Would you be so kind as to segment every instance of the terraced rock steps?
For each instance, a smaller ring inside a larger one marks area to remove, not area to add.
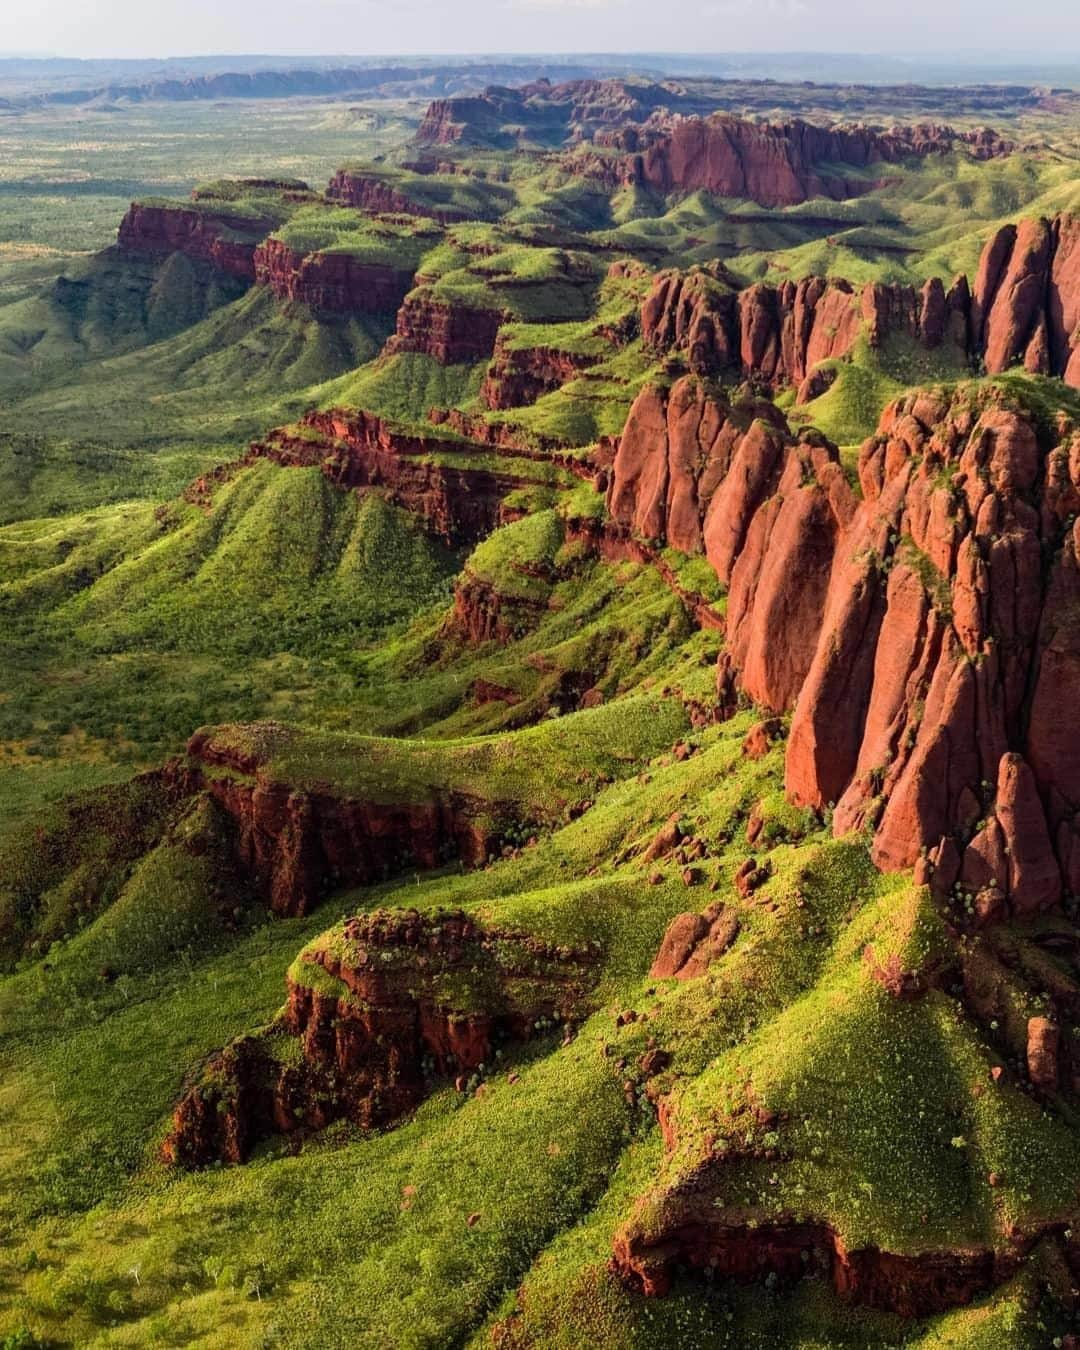
[[[461,1084],[503,1054],[501,1047],[536,1036],[552,1026],[570,1030],[586,1011],[598,964],[597,949],[556,946],[521,932],[481,926],[460,911],[429,915],[395,909],[353,918],[300,953],[289,974],[287,1005],[279,1026],[260,1037],[247,1037],[214,1056],[175,1110],[171,1132],[163,1147],[166,1160],[188,1168],[246,1161],[252,1146],[270,1134],[310,1133],[344,1116],[364,1128],[391,1123],[416,1105],[439,1078],[456,1076]]]

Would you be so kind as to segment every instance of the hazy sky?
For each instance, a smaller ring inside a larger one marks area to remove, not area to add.
[[[991,54],[1062,59],[1080,52],[1080,0],[824,0],[0,0],[0,52],[96,57],[188,55],[231,52],[288,54],[576,51],[843,51],[925,53],[932,59]]]

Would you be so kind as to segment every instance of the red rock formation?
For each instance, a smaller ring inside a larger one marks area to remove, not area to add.
[[[482,863],[497,843],[484,804],[455,791],[433,792],[422,800],[393,803],[354,799],[330,790],[307,791],[267,776],[259,760],[239,758],[209,732],[199,731],[188,742],[188,763],[172,767],[169,774],[192,792],[205,789],[222,810],[230,828],[232,848],[237,864],[267,905],[278,915],[306,914],[330,887],[367,885],[406,868],[433,868],[457,856],[468,866]]]
[[[1050,907],[1080,883],[1080,755],[1073,737],[1062,733],[1063,710],[1080,694],[1080,565],[1080,437],[1064,431],[1057,446],[1041,441],[1033,420],[993,389],[961,391],[953,400],[927,393],[908,394],[884,412],[879,433],[863,446],[859,468],[863,500],[856,499],[828,443],[817,437],[796,444],[777,414],[755,421],[689,376],[667,391],[647,387],[634,403],[614,458],[608,503],[616,536],[668,542],[687,553],[705,553],[728,590],[725,649],[718,673],[720,705],[731,708],[735,684],[774,714],[795,707],[786,759],[786,785],[793,802],[823,811],[835,805],[835,830],[872,829],[874,860],[886,870],[915,866],[944,896],[957,884],[980,897],[980,914],[1025,913]]]
[[[988,242],[981,257],[972,306],[973,349],[983,356],[988,372],[999,373],[1019,363],[1032,372],[1059,375],[1076,388],[1080,386],[1080,218],[1062,215],[1050,220],[1039,217],[1001,228]]]
[[[473,308],[432,298],[427,289],[419,288],[406,297],[398,313],[396,331],[386,350],[393,352],[419,352],[429,355],[444,365],[469,363],[489,358],[493,355],[499,326],[510,316],[496,310]]]
[[[954,405],[917,393],[887,409],[879,434],[864,446],[859,468],[865,499],[837,553],[814,663],[798,699],[789,741],[786,785],[795,801],[819,807],[835,801],[838,833],[870,822],[875,828],[874,858],[884,868],[912,866],[926,848],[942,866],[944,890],[959,878],[968,888],[996,887],[1016,912],[1050,906],[1061,896],[1065,847],[1071,848],[1073,814],[1080,806],[1080,781],[1068,759],[1037,759],[1045,737],[1028,709],[1061,697],[1049,681],[1068,680],[1080,661],[1080,648],[1068,637],[1057,661],[1042,666],[1042,648],[1063,636],[1053,581],[1075,572],[1076,545],[1066,516],[1077,489],[1064,466],[1077,457],[1070,442],[1045,454],[1029,419],[993,400],[973,408],[962,396]],[[948,877],[941,841],[970,830],[981,819],[984,823]],[[1057,499],[1048,499],[1045,479],[1058,479]],[[1038,773],[1018,754],[1027,748]],[[1055,559],[1045,579],[1042,558]],[[1060,835],[1056,862],[1050,837]]]
[[[842,279],[811,277],[774,286],[759,283],[738,292],[731,278],[717,268],[658,273],[640,312],[644,345],[658,353],[679,352],[695,374],[731,372],[769,387],[800,386],[799,402],[822,392],[810,380],[822,361],[846,357],[861,337],[879,349],[891,336],[900,336],[952,359],[953,364],[984,362],[989,373],[999,373],[1019,363],[1032,372],[1061,376],[1076,388],[1080,382],[1080,218],[1063,215],[1052,220],[1033,219],[999,229],[984,248],[973,290],[962,275],[947,290],[935,277],[918,289],[898,284],[869,283],[858,289]]]
[[[136,202],[130,206],[119,227],[118,244],[122,251],[163,255],[178,251],[193,259],[205,262],[227,275],[251,281],[255,280],[255,244],[273,228],[273,222],[256,220],[248,216],[230,215],[226,207],[210,210],[195,207],[146,205]]]
[[[666,541],[684,553],[705,553],[721,581],[728,585],[728,657],[751,696],[779,710],[794,700],[814,652],[836,539],[854,505],[833,447],[817,435],[796,444],[772,404],[752,401],[731,405],[709,394],[698,380],[688,376],[666,391],[648,385],[632,406],[613,465],[607,504],[614,521],[648,540]]]
[[[702,913],[687,912],[676,916],[667,929],[649,973],[651,978],[672,978],[686,980],[703,975],[711,963],[725,952],[735,939],[739,930],[738,916],[730,909],[717,902]]]
[[[747,1284],[770,1276],[788,1284],[809,1276],[827,1277],[840,1298],[914,1319],[970,1302],[974,1296],[1006,1279],[1019,1266],[1022,1250],[996,1257],[991,1249],[943,1250],[911,1254],[889,1253],[870,1246],[850,1251],[827,1224],[783,1219],[752,1223],[730,1216],[711,1204],[707,1187],[695,1178],[701,1197],[671,1198],[658,1233],[633,1219],[616,1237],[611,1268],[630,1286],[649,1296],[663,1295],[671,1287],[673,1266],[682,1264]]]
[[[963,148],[980,159],[1008,153],[1012,147],[990,133],[957,133],[950,128],[933,126],[903,126],[884,133],[860,126],[825,128],[796,119],[786,123],[755,123],[719,113],[709,118],[676,119],[663,134],[653,135],[647,148],[629,161],[625,171],[630,180],[663,193],[703,190],[727,197],[748,198],[766,206],[790,206],[818,196],[846,198],[871,190],[881,183],[862,176],[845,177],[840,166],[866,167]]]
[[[550,945],[522,931],[483,927],[459,910],[431,916],[412,911],[380,911],[347,920],[339,941],[301,954],[300,962],[319,969],[310,983],[290,978],[287,1010],[277,1034],[295,1036],[302,1043],[299,1062],[270,1054],[272,1038],[245,1038],[211,1059],[201,1077],[179,1102],[163,1152],[167,1160],[185,1167],[244,1162],[255,1142],[271,1133],[310,1132],[344,1116],[366,1128],[395,1120],[419,1103],[436,1075],[469,1075],[492,1060],[499,1042],[528,1039],[546,1024],[571,1022],[585,1011],[598,966],[598,949]]]
[[[509,642],[529,631],[547,609],[546,601],[528,599],[518,596],[508,599],[490,582],[475,575],[467,565],[455,584],[453,608],[441,630],[444,636],[461,640],[473,645],[490,641]]]
[[[812,277],[775,286],[757,284],[737,293],[724,277],[701,271],[659,273],[640,311],[644,344],[656,352],[680,351],[695,374],[732,372],[766,387],[800,386],[799,403],[822,391],[807,381],[820,362],[847,356],[862,336],[879,349],[891,335],[902,335],[931,350],[943,347],[959,362],[967,360],[969,296],[966,281],[959,277],[947,294],[939,280],[931,279],[919,290],[906,285],[870,283],[858,289],[843,280]]]
[[[335,174],[328,185],[326,196],[331,200],[375,214],[399,214],[431,219],[447,225],[469,219],[467,213],[447,208],[438,208],[412,200],[390,181],[375,175],[344,169]]]
[[[1026,1056],[1028,1072],[1032,1083],[1043,1091],[1055,1091],[1059,1084],[1059,1059],[1060,1029],[1046,1017],[1032,1017],[1028,1022]]]
[[[543,346],[522,348],[509,346],[501,334],[496,337],[492,361],[480,390],[481,399],[489,409],[500,410],[527,405],[576,378],[581,371],[596,363],[597,357]]]
[[[308,413],[301,421],[301,435],[279,430],[250,448],[247,459],[270,458],[285,466],[318,466],[335,485],[344,489],[376,490],[384,494],[388,500],[423,517],[432,531],[451,546],[476,542],[502,522],[502,499],[519,488],[549,481],[547,475],[523,473],[520,463],[503,471],[452,462],[476,454],[480,446],[459,439],[403,431],[375,415],[351,408]]]
[[[320,252],[305,255],[288,248],[282,241],[270,238],[257,247],[254,254],[255,277],[258,282],[269,287],[279,299],[304,303],[317,313],[395,312],[414,283],[412,271],[361,262],[348,253]]]

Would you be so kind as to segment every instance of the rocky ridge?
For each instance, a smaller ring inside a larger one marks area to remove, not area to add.
[[[794,803],[834,812],[834,831],[869,830],[875,863],[887,870],[917,866],[944,898],[960,886],[983,919],[1046,909],[1080,890],[1077,813],[1080,808],[1080,762],[1060,730],[1058,712],[1080,688],[1080,648],[1072,617],[1078,572],[1075,518],[1080,501],[1080,448],[1069,425],[1049,431],[995,388],[906,395],[888,408],[859,458],[860,495],[851,489],[833,447],[821,437],[797,441],[767,405],[732,405],[689,376],[668,391],[648,386],[634,404],[614,460],[607,504],[615,521],[648,540],[666,540],[687,553],[704,553],[728,590],[727,643],[717,680],[721,705],[733,706],[735,688],[774,713],[793,709],[785,782]]]
[[[815,370],[823,362],[845,358],[863,337],[876,349],[895,336],[910,340],[957,368],[984,366],[991,375],[1021,364],[1030,372],[1060,376],[1080,388],[1080,220],[1067,214],[1050,219],[1038,218],[1003,227],[986,243],[974,281],[959,275],[947,289],[937,277],[919,287],[874,282],[857,287],[844,280],[815,277],[773,285],[759,283],[739,291],[722,268],[659,273],[641,309],[642,340],[655,352],[681,352],[691,370],[703,374],[733,372],[769,388],[796,385],[799,403],[816,396],[827,386],[828,372]]]
[[[499,1054],[501,1045],[529,1039],[556,1025],[567,1028],[585,1012],[599,954],[591,947],[558,947],[521,932],[480,925],[461,910],[426,916],[414,911],[378,911],[347,920],[340,932],[301,953],[289,977],[287,1005],[276,1035],[243,1038],[213,1057],[179,1103],[163,1151],[167,1161],[189,1168],[246,1161],[254,1144],[271,1134],[309,1133],[343,1117],[365,1128],[388,1124],[416,1106],[438,1078],[455,1075],[460,1089]],[[298,1040],[299,1058],[281,1053],[281,1040]]]

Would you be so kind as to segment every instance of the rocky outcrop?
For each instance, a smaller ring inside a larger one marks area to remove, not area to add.
[[[691,372],[740,376],[772,389],[795,385],[800,403],[822,392],[814,373],[823,362],[845,358],[862,338],[873,348],[882,348],[891,336],[902,337],[944,357],[948,365],[961,369],[965,363],[997,374],[1019,364],[1032,372],[1059,376],[1080,388],[1080,218],[1062,214],[1054,219],[1036,218],[1002,228],[986,243],[974,283],[959,275],[948,288],[935,277],[919,288],[899,284],[867,283],[859,288],[842,279],[814,277],[773,286],[761,282],[741,290],[720,266],[658,273],[641,308],[641,328],[644,344],[655,353],[679,353]]]
[[[1019,1266],[1036,1237],[1018,1240],[1013,1248],[997,1255],[991,1248],[934,1250],[911,1254],[890,1252],[871,1247],[848,1250],[840,1237],[826,1224],[789,1219],[754,1221],[727,1218],[704,1198],[698,1202],[689,1197],[672,1205],[661,1234],[654,1235],[632,1221],[616,1238],[612,1267],[630,1286],[652,1296],[668,1292],[677,1263],[745,1283],[771,1276],[774,1282],[792,1283],[809,1276],[827,1279],[842,1300],[888,1311],[906,1318],[919,1318],[970,1302],[976,1295],[1006,1280]]]
[[[739,928],[738,916],[730,909],[718,902],[701,913],[689,912],[676,916],[666,931],[649,973],[653,979],[672,978],[682,981],[703,975],[711,963],[722,955],[736,938]]]
[[[957,132],[950,128],[931,125],[896,127],[886,133],[861,126],[826,128],[797,119],[784,123],[756,123],[723,114],[705,118],[680,119],[630,160],[625,171],[629,180],[661,193],[707,191],[724,197],[746,198],[771,207],[792,206],[813,197],[849,198],[879,187],[881,180],[862,175],[846,177],[841,166],[860,168],[899,163],[906,159],[942,153],[960,148],[981,159],[1009,153],[1011,146],[989,131]]]
[[[503,521],[502,500],[516,489],[549,481],[541,470],[531,477],[518,457],[504,469],[480,467],[467,460],[486,449],[464,440],[406,431],[362,410],[336,409],[306,413],[297,431],[279,430],[250,448],[247,459],[269,458],[285,466],[316,466],[340,489],[380,491],[389,501],[422,517],[431,531],[452,547],[476,542]]]
[[[833,569],[818,648],[793,716],[785,777],[795,801],[820,807],[835,801],[837,832],[868,825],[874,830],[873,857],[885,869],[912,866],[927,849],[939,890],[996,888],[1015,913],[1046,908],[1060,899],[1071,863],[1074,813],[1080,806],[1080,780],[1071,753],[1047,755],[1045,746],[1062,742],[1058,710],[1070,681],[1080,677],[1080,650],[1065,597],[1077,583],[1076,541],[1071,516],[1079,485],[1076,439],[1071,435],[1052,448],[1041,444],[1032,420],[990,396],[980,401],[910,395],[886,410],[879,434],[864,445],[859,466],[865,501],[853,519]]]
[[[968,330],[970,295],[965,278],[958,278],[947,292],[939,280],[932,279],[919,289],[899,284],[870,283],[858,288],[841,279],[808,278],[775,286],[759,283],[738,292],[718,269],[658,273],[641,309],[642,341],[655,352],[680,352],[690,370],[700,374],[730,373],[771,389],[795,384],[799,403],[819,393],[810,376],[819,363],[848,356],[861,337],[880,349],[891,335],[902,335],[929,350],[941,349],[958,363],[969,360]]]
[[[454,790],[398,801],[359,800],[334,791],[297,788],[268,773],[261,760],[240,757],[211,732],[200,731],[189,740],[187,760],[176,763],[167,772],[170,782],[181,784],[189,794],[204,789],[223,811],[236,863],[265,904],[276,914],[288,916],[308,913],[329,889],[352,885],[367,885],[409,868],[429,869],[455,858],[470,866],[484,862],[497,841],[484,804]]]
[[[598,968],[598,948],[553,945],[518,930],[482,926],[460,910],[433,914],[383,910],[347,920],[340,933],[302,953],[289,984],[288,1006],[276,1035],[240,1040],[212,1059],[178,1105],[164,1150],[166,1159],[185,1168],[246,1161],[254,1144],[271,1133],[308,1133],[344,1116],[364,1128],[388,1124],[418,1105],[437,1078],[455,1074],[460,1088],[492,1062],[501,1043],[526,1040],[554,1024],[569,1025],[586,1011]],[[300,1040],[300,1055],[275,1053],[275,1042],[288,1037]]]
[[[580,372],[595,364],[598,358],[590,355],[543,346],[533,347],[512,346],[501,333],[496,338],[492,360],[480,390],[480,398],[490,410],[503,410],[527,405],[576,378]]]
[[[267,235],[273,227],[273,222],[244,215],[230,214],[226,208],[210,210],[194,206],[159,206],[135,202],[130,206],[119,227],[118,246],[122,252],[162,255],[179,252],[195,260],[207,263],[224,274],[247,281],[255,281],[255,250],[259,240]]]
[[[833,447],[816,435],[797,442],[768,405],[732,404],[691,376],[666,390],[649,386],[635,400],[614,457],[607,503],[616,528],[630,536],[705,555],[727,589],[726,644],[718,672],[718,706],[733,709],[736,688],[774,714],[794,708],[784,778],[793,802],[823,812],[833,808],[836,833],[869,830],[876,864],[887,870],[912,867],[944,897],[956,890],[981,897],[976,914],[1030,914],[1080,891],[1080,756],[1061,719],[1080,692],[1080,629],[1074,617],[1080,591],[1080,436],[1065,425],[1049,434],[1001,391],[971,387],[954,395],[911,393],[890,406],[859,457],[860,499],[848,484]]]
[[[491,581],[476,575],[467,565],[455,584],[453,608],[442,629],[442,635],[475,645],[490,641],[509,642],[530,631],[547,610],[547,598],[506,597]]]
[[[991,374],[1019,365],[1035,373],[1060,375],[1072,386],[1080,388],[1080,217],[1062,215],[1053,219],[1035,218],[1002,228],[988,242],[982,254],[972,300],[972,344]]]
[[[390,180],[374,174],[342,168],[331,178],[326,194],[329,200],[374,214],[399,214],[431,219],[444,224],[460,222],[469,219],[467,213],[443,207],[438,208],[412,199]]]
[[[796,443],[773,404],[751,400],[731,404],[692,377],[685,377],[668,391],[648,385],[633,404],[613,462],[607,506],[614,521],[645,540],[665,542],[686,554],[704,553],[729,592],[727,620],[728,653],[750,695],[768,706],[784,707],[794,700],[809,667],[816,645],[834,548],[855,504],[833,446],[815,433]],[[802,579],[797,591],[789,585],[792,574]]]
[[[502,311],[476,308],[436,299],[425,288],[419,288],[407,296],[398,313],[395,335],[386,349],[393,352],[419,352],[430,356],[443,365],[470,363],[492,358],[499,327],[509,316]]]
[[[303,303],[319,314],[392,313],[396,311],[413,284],[412,270],[362,262],[348,252],[319,252],[304,254],[291,249],[281,241],[271,238],[259,245],[254,252],[255,279],[269,287],[280,300]]]

